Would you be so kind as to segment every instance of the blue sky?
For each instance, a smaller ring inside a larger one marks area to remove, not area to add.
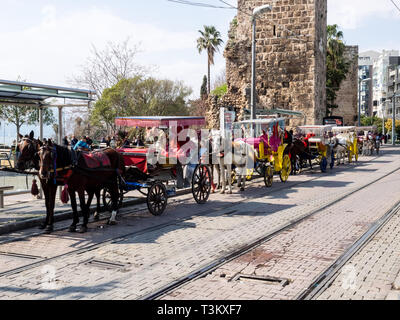
[[[236,14],[235,10],[218,10],[181,5],[162,0],[56,0],[1,0],[0,19],[0,42],[2,46],[0,53],[0,78],[12,80],[20,76],[32,82],[68,86],[73,75],[77,75],[89,54],[91,45],[101,48],[109,41],[122,41],[129,37],[132,43],[139,43],[142,51],[137,57],[138,63],[155,67],[154,76],[176,80],[181,80],[194,89],[194,96],[198,95],[203,75],[207,73],[206,56],[198,54],[196,47],[197,32],[205,25],[215,25],[226,41],[230,21]],[[338,23],[344,31],[346,44],[361,46],[359,51],[389,49],[400,49],[398,30],[400,30],[400,14],[389,0],[328,0],[328,23]],[[221,53],[216,58],[216,64],[212,71],[214,76],[222,72],[224,68],[224,60]],[[195,0],[203,3],[220,4],[219,0]],[[4,141],[1,127],[0,142]],[[228,0],[235,6],[236,0]],[[13,135],[11,126],[7,131]],[[395,1],[400,5],[400,0]]]

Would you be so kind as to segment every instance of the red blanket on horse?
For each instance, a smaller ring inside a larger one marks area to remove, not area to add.
[[[93,169],[105,167],[109,167],[112,165],[111,164],[110,160],[106,154],[100,151],[96,151],[98,152],[94,152],[88,153],[82,152],[82,155],[88,168]]]

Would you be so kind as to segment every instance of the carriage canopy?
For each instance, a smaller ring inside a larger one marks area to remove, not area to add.
[[[316,135],[317,136],[322,136],[327,133],[332,132],[333,128],[333,126],[331,125],[321,125],[323,126],[317,125],[311,125],[307,126],[301,126],[297,127],[298,131],[303,134],[307,134],[311,133]]]
[[[152,117],[150,116],[148,117],[122,117],[116,118],[115,123],[117,126],[128,127],[136,127],[145,128],[150,127],[155,128],[176,126],[180,127],[199,126],[206,126],[206,121],[204,117],[196,117],[174,116],[168,116],[164,117],[160,116],[156,116]]]
[[[234,129],[242,129],[246,131],[244,132],[250,132],[252,128],[255,128],[255,137],[263,135],[263,131],[272,132],[277,125],[283,132],[285,130],[286,126],[285,121],[287,120],[284,118],[274,118],[272,119],[266,119],[248,120],[234,123],[233,128]]]
[[[348,126],[346,127],[334,127],[333,130],[335,133],[345,133],[354,132],[356,131],[356,127],[354,126]]]

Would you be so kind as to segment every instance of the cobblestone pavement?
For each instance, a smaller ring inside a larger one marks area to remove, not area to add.
[[[385,154],[378,159],[363,158],[357,167],[353,164],[340,168],[335,168],[331,174],[313,173],[292,177],[286,185],[276,181],[272,189],[266,189],[261,181],[252,183],[245,193],[239,193],[236,189],[233,195],[212,195],[209,202],[202,206],[196,205],[189,195],[182,196],[169,206],[163,217],[151,217],[143,206],[127,209],[116,227],[107,226],[102,222],[90,224],[90,232],[83,235],[59,231],[51,235],[31,236],[15,241],[24,234],[20,233],[8,237],[6,242],[0,245],[0,299],[136,299],[151,293],[176,280],[290,223],[332,203],[400,167],[400,162],[396,160],[400,149],[384,148]],[[225,299],[290,298],[309,283],[338,255],[351,245],[368,226],[385,212],[400,195],[395,186],[400,178],[400,172],[396,173],[326,209],[257,249],[261,251],[253,256],[249,254],[222,267],[208,277],[196,281],[174,291],[166,298],[189,299],[205,298]],[[291,279],[291,284],[283,288],[245,281],[227,282],[240,269],[242,273],[283,277]]]
[[[366,232],[371,224],[382,216],[400,200],[400,192],[397,187],[400,180],[400,172],[398,171],[392,175],[332,206],[315,216],[302,222],[295,227],[282,233],[275,238],[219,268],[207,276],[196,280],[170,293],[162,299],[222,299],[227,300],[294,299],[301,293],[331,265],[355,242]],[[400,220],[399,213],[390,222],[387,227],[369,243],[367,248],[360,252],[353,263],[343,269],[342,277],[329,289],[324,293],[321,299],[384,299],[389,292],[400,268],[399,247],[391,241],[396,242]],[[356,274],[355,283],[348,284],[349,279]],[[281,285],[284,280],[288,280],[288,285]],[[357,178],[364,179],[360,174]],[[272,281],[277,279],[281,282]]]
[[[400,291],[398,285],[392,290],[400,269],[400,213],[397,213],[367,244],[364,248],[355,254],[355,255],[342,269],[335,281],[317,298],[320,300],[381,300],[386,299],[388,295],[390,299],[394,298],[398,300]]]

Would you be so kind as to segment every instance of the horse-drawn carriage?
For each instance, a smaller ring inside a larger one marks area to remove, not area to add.
[[[301,140],[304,145],[305,149],[304,153],[307,154],[309,161],[315,160],[320,167],[322,172],[325,173],[329,164],[331,170],[334,165],[334,159],[333,146],[330,142],[330,134],[332,131],[332,126],[330,125],[318,126],[320,125],[307,125],[297,127],[297,138]]]
[[[235,130],[241,129],[244,136],[242,139],[236,139],[236,141],[242,141],[254,148],[254,170],[247,171],[247,178],[249,178],[253,175],[255,170],[264,177],[265,185],[268,187],[272,187],[274,172],[278,173],[282,182],[287,182],[292,170],[291,161],[288,148],[288,144],[284,143],[285,127],[285,118],[273,118],[271,119],[264,119],[250,120],[234,123],[233,129]]]
[[[339,142],[339,144],[345,146],[347,149],[347,154],[349,163],[353,163],[353,157],[355,161],[358,161],[359,154],[358,143],[358,139],[357,130],[355,126],[349,126],[345,127],[333,127],[332,131]]]
[[[125,174],[120,180],[120,196],[119,203],[122,204],[124,194],[133,191],[137,191],[147,197],[147,205],[150,212],[154,215],[158,216],[163,213],[167,205],[168,197],[176,194],[176,189],[184,189],[184,169],[186,169],[187,177],[191,182],[192,193],[196,203],[203,204],[207,202],[211,191],[211,181],[212,177],[211,172],[208,166],[203,164],[181,164],[179,158],[186,155],[187,151],[181,148],[183,145],[177,140],[166,141],[169,134],[169,128],[173,128],[178,135],[182,130],[197,127],[201,127],[205,125],[205,118],[201,117],[126,117],[124,118],[117,118],[115,122],[117,126],[133,128],[144,128],[154,133],[154,143],[145,147],[125,148],[116,149],[124,158],[126,169]],[[111,199],[109,191],[106,188],[103,192],[103,202],[107,209],[110,205]]]
[[[359,154],[366,155],[366,156],[371,155],[372,155],[374,150],[376,150],[376,153],[379,154],[380,146],[381,142],[377,140],[376,136],[377,128],[376,126],[365,126],[361,127],[356,127],[357,137],[358,135],[358,140]]]

